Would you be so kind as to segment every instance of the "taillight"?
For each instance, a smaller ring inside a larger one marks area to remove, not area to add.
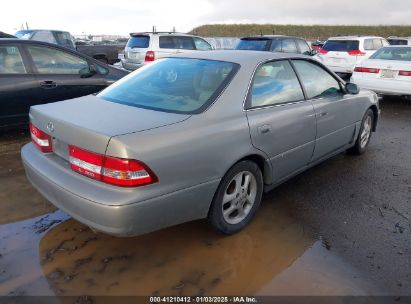
[[[106,156],[81,149],[77,147],[70,145],[69,150],[71,169],[76,172],[86,176],[90,178],[114,185],[126,187],[133,187],[151,184],[157,182],[158,180],[154,173],[143,163],[136,160],[117,158]]]
[[[146,52],[145,61],[154,61],[155,59],[155,53],[152,51],[148,51]]]
[[[329,51],[322,49],[320,49],[319,52],[321,54],[327,54]]]
[[[359,67],[355,67],[354,71],[357,72],[365,73],[369,73],[378,74],[380,71],[380,69],[373,68]]]
[[[348,54],[354,56],[362,56],[366,55],[366,53],[359,50],[351,50],[353,51],[348,51]]]
[[[36,127],[31,123],[30,122],[29,126],[32,142],[38,147],[41,152],[47,153],[52,152],[52,141],[51,136],[42,131]]]
[[[399,71],[399,74],[397,75],[402,76],[411,76],[411,71]]]

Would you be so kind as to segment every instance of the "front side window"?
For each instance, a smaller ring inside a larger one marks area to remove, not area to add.
[[[318,65],[305,60],[293,60],[293,63],[299,75],[303,85],[306,91],[307,98],[311,99],[334,96],[340,94],[341,90],[339,82],[333,77],[328,72]]]
[[[261,107],[278,104],[292,102],[300,101],[304,99],[303,92],[296,75],[288,61],[277,61],[273,62],[267,63],[259,67],[256,72],[253,83],[250,107]]]
[[[0,46],[0,74],[22,74],[26,73],[26,70],[21,56],[18,48],[14,46]]]
[[[166,58],[154,62],[123,78],[100,93],[98,96],[105,100],[126,105],[166,112],[194,114],[202,112],[215,100],[235,74],[240,65],[234,63],[221,61],[180,58]]]
[[[212,50],[212,48],[210,44],[204,40],[200,38],[196,37],[194,37],[194,42],[197,50],[207,51],[208,50]]]
[[[293,39],[284,39],[282,42],[282,52],[287,53],[298,53],[298,51],[295,43]]]
[[[29,46],[28,49],[31,56],[34,62],[34,64],[39,74],[79,74],[81,69],[88,68],[88,62],[83,59],[69,53],[56,49],[44,47],[36,46]]]
[[[310,54],[310,47],[308,45],[305,41],[300,39],[296,39],[297,45],[299,46],[301,54],[308,55]]]

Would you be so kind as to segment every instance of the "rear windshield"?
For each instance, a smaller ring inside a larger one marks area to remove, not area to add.
[[[359,49],[359,41],[355,40],[329,40],[324,44],[323,48],[324,50],[329,51],[345,52],[357,50]]]
[[[408,45],[408,41],[404,39],[388,39],[388,41],[390,44],[391,45]]]
[[[268,49],[268,46],[270,42],[270,40],[266,39],[262,39],[254,38],[256,39],[250,38],[244,38],[239,41],[239,42],[236,47],[237,50],[250,50],[263,51]]]
[[[141,35],[139,36],[134,36],[130,37],[127,43],[126,47],[133,48],[148,48],[149,46],[150,37],[149,36]]]
[[[32,35],[35,32],[31,30],[22,30],[17,32],[13,35],[16,36],[17,38],[24,39],[30,39]]]
[[[390,60],[407,61],[411,61],[411,47],[390,47],[388,48],[382,48],[375,53],[369,58],[373,59]]]
[[[166,58],[154,62],[154,63],[144,67],[122,79],[101,92],[98,96],[105,100],[126,105],[166,112],[192,114],[200,113],[206,109],[218,96],[226,86],[235,74],[240,65],[234,63],[210,60],[206,60],[183,58]]]

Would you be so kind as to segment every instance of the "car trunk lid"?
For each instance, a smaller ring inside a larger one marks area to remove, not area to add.
[[[356,70],[361,77],[368,78],[377,78],[391,80],[396,79],[398,80],[411,81],[411,76],[405,76],[408,75],[404,72],[411,72],[411,62],[392,60],[369,59],[363,62],[357,66]],[[403,73],[400,73],[401,70]]]
[[[30,111],[30,119],[32,124],[52,137],[53,149],[54,153],[67,160],[68,158],[68,145],[74,145],[80,148],[91,151],[96,153],[105,154],[106,148],[111,137],[130,133],[139,132],[180,122],[190,117],[190,115],[168,113],[128,106],[103,100],[95,96],[88,96],[56,103],[41,105],[32,107]]]

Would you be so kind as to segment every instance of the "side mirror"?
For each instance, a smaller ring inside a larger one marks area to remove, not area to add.
[[[80,77],[83,78],[89,78],[93,76],[97,73],[95,66],[91,64],[87,67],[82,68],[79,72]]]
[[[360,90],[360,89],[356,84],[352,83],[346,83],[345,88],[346,92],[349,94],[355,95],[359,94]]]
[[[310,55],[313,56],[317,55],[318,53],[318,51],[314,49],[313,48],[310,52]]]

